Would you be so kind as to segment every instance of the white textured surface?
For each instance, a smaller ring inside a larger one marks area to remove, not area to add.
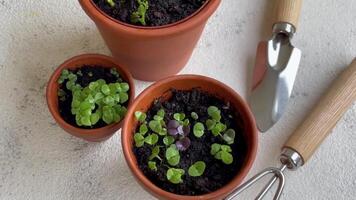
[[[45,85],[50,75],[57,66],[66,59],[75,55],[89,52],[110,54],[94,25],[84,13],[76,0],[51,1],[47,0],[22,0],[18,1],[0,0],[0,165],[0,199],[152,199],[135,181],[126,166],[121,150],[119,133],[105,143],[95,144],[87,143],[68,135],[58,127],[48,112],[44,96]],[[299,32],[295,39],[295,45],[304,51],[294,93],[287,113],[280,123],[267,133],[260,136],[260,145],[256,162],[249,176],[266,167],[278,165],[277,160],[282,144],[307,113],[323,92],[336,76],[356,55],[356,0],[316,0],[305,1]],[[256,45],[259,40],[268,36],[268,25],[265,21],[270,18],[270,0],[224,0],[215,16],[211,19],[191,61],[182,73],[193,73],[206,75],[219,79],[234,88],[240,94],[246,98],[253,64]],[[291,200],[302,199],[355,199],[356,193],[356,106],[354,105],[344,117],[310,162],[297,172],[289,172],[287,176],[287,185],[282,198]],[[242,195],[240,199],[253,199],[257,187]],[[137,94],[150,84],[137,81]]]

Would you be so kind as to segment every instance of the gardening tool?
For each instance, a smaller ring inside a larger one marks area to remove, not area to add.
[[[291,43],[292,38],[296,32],[300,13],[302,5],[302,0],[276,0],[276,15],[273,27],[273,34],[270,40],[266,42],[260,42],[258,46],[256,60],[254,76],[254,85],[251,96],[250,103],[253,114],[254,113],[257,125],[261,132],[264,132],[271,128],[281,117],[285,110],[292,92],[293,86],[300,62],[301,56],[301,51],[293,46]]]
[[[330,89],[316,106],[309,116],[286,142],[283,148],[280,158],[282,165],[280,168],[271,167],[266,169],[249,180],[238,188],[230,195],[225,200],[230,200],[259,180],[270,173],[275,175],[265,187],[258,195],[256,199],[261,200],[277,180],[279,180],[277,191],[274,197],[275,200],[279,199],[285,184],[285,179],[284,174],[285,169],[295,170],[305,164],[328,135],[341,117],[346,112],[348,108],[356,99],[356,57],[351,64],[334,83]]]

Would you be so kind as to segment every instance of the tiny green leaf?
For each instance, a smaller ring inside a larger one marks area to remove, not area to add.
[[[179,121],[183,121],[185,118],[185,114],[183,113],[175,113],[173,117],[174,117],[175,120]]]
[[[208,115],[213,119],[217,121],[220,121],[221,117],[220,113],[222,112],[215,106],[211,106],[209,107],[208,108]]]
[[[142,124],[139,129],[140,133],[143,135],[144,135],[148,132],[148,128],[146,124]]]
[[[138,111],[136,111],[135,114],[136,119],[140,122],[143,123],[146,119],[146,114],[142,112]]]
[[[183,182],[182,177],[185,173],[186,172],[182,169],[171,168],[167,170],[167,172],[166,176],[169,181],[174,184],[178,184]]]
[[[92,114],[90,118],[92,126],[93,124],[94,126],[97,122],[98,124],[99,119],[100,121],[101,115],[99,113],[96,113]]]
[[[97,103],[99,99],[100,100],[105,97],[104,96],[100,91],[100,93],[96,93],[94,97],[94,99]]]
[[[114,122],[114,113],[113,109],[109,106],[104,106],[103,109],[103,114],[102,119],[103,119],[105,123],[110,124],[113,122]]]
[[[138,4],[139,4],[137,10],[131,14],[131,19],[130,19],[132,23],[136,23],[140,22],[141,24],[145,26],[146,24],[146,13],[149,7],[148,1],[146,0],[137,0]]]
[[[174,143],[175,140],[174,137],[170,136],[165,136],[163,139],[163,143],[167,146],[169,146]]]
[[[223,138],[225,142],[226,140],[227,144],[232,144],[234,143],[235,135],[236,135],[234,130],[233,129],[229,129],[224,133]]]
[[[226,145],[221,145],[221,150],[225,152],[229,152],[228,153],[232,152],[232,150],[230,146]]]
[[[145,139],[144,141],[148,144],[151,145],[155,145],[158,141],[159,138],[157,134],[150,134],[152,135],[148,135]]]
[[[205,128],[203,124],[199,122],[195,124],[193,128],[193,132],[196,137],[199,138],[203,136],[204,134]]]
[[[65,69],[63,70],[62,71],[62,75],[64,76],[68,76],[70,72],[68,71],[70,70]]]
[[[115,3],[114,0],[106,0],[106,1],[111,7],[115,7]]]
[[[153,120],[149,122],[149,128],[156,133],[160,133],[162,130],[162,126],[160,122],[158,121]]]
[[[164,136],[167,135],[167,129],[166,128],[162,128],[160,132],[158,133],[160,136]]]
[[[212,130],[215,126],[216,122],[214,120],[208,119],[206,122],[206,126],[208,130]]]
[[[77,76],[75,74],[71,73],[68,75],[69,82],[70,81],[75,82],[77,80]]]
[[[221,159],[223,162],[224,163],[228,165],[233,163],[233,157],[230,153],[223,151],[221,151]]]
[[[160,109],[157,113],[158,116],[162,117],[162,120],[164,118],[165,114],[165,113],[164,109]]]
[[[153,171],[157,171],[157,167],[156,162],[152,161],[149,161],[148,164],[149,169]]]
[[[91,82],[89,85],[89,89],[93,91],[99,86],[99,83],[97,82]]]
[[[111,70],[110,68],[110,73],[117,77],[118,79],[120,76],[116,68],[112,68]],[[112,1],[114,0],[111,0]],[[109,0],[109,1],[110,1],[110,0]]]
[[[198,114],[196,112],[192,112],[191,115],[191,116],[194,120],[198,120],[199,118]]]
[[[143,135],[139,133],[137,133],[134,135],[135,145],[137,147],[142,147],[144,145],[145,139]]]
[[[128,101],[129,97],[127,93],[123,93],[123,92],[119,94],[120,96],[120,103],[122,104]]]
[[[108,85],[106,84],[105,84],[101,86],[101,92],[105,94],[105,95],[109,95],[110,93],[110,89]]]
[[[188,126],[190,122],[189,119],[185,119],[183,122],[183,126]]]
[[[121,83],[120,86],[121,84],[121,88],[123,92],[128,92],[130,88],[128,83]]]
[[[211,155],[215,155],[220,151],[221,147],[221,145],[216,143],[215,143],[211,145],[211,149],[210,153]]]
[[[108,96],[104,98],[103,101],[106,105],[114,105],[114,98],[110,96]]]
[[[165,155],[168,163],[172,166],[175,166],[179,164],[180,159],[180,155],[178,150],[174,144],[173,144],[168,148],[167,149]]]
[[[91,126],[91,123],[90,116],[83,116],[81,119],[81,124],[83,124],[85,126]]]
[[[202,161],[198,161],[196,162],[191,166],[190,166],[188,170],[188,174],[193,177],[197,177],[202,176],[205,170],[206,166],[206,164]]]
[[[149,160],[152,160],[158,156],[160,151],[160,147],[159,146],[155,146],[152,150],[151,155],[150,154]]]
[[[163,119],[163,117],[158,115],[155,115],[154,118],[154,120],[158,121],[162,121]]]

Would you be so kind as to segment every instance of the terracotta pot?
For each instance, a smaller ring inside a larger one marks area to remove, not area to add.
[[[182,200],[194,200],[198,199],[203,200],[212,200],[221,199],[225,197],[242,182],[245,177],[252,166],[255,158],[258,144],[257,139],[258,134],[255,122],[247,104],[245,103],[243,99],[230,88],[222,83],[216,80],[202,76],[194,75],[182,75],[172,77],[159,81],[148,88],[137,97],[128,111],[122,131],[122,145],[125,158],[130,169],[137,180],[146,190],[159,199]],[[229,102],[234,107],[236,111],[240,112],[244,122],[245,133],[244,137],[248,148],[245,160],[239,173],[230,175],[234,176],[233,180],[222,188],[214,192],[199,196],[188,196],[178,195],[162,190],[151,182],[142,172],[138,167],[136,158],[133,152],[133,136],[137,125],[137,121],[134,116],[135,111],[139,111],[146,112],[150,107],[155,99],[161,97],[168,98],[171,94],[169,90],[173,88],[183,90],[190,90],[193,88],[199,88]]]
[[[119,64],[110,57],[102,55],[94,54],[86,54],[71,58],[58,67],[53,74],[50,79],[47,86],[46,95],[48,107],[53,117],[60,127],[72,135],[83,139],[88,141],[97,142],[106,140],[110,138],[116,131],[122,127],[122,121],[117,123],[100,128],[94,129],[83,129],[75,127],[66,122],[61,116],[59,112],[58,103],[58,98],[57,94],[59,85],[58,85],[57,81],[60,76],[63,69],[74,69],[80,67],[84,65],[99,65],[103,67],[110,68],[115,67],[118,71],[122,78],[128,83],[130,87],[129,96],[129,100],[128,104],[131,105],[135,96],[134,91],[135,91],[134,84],[132,76],[126,68]]]
[[[219,5],[222,0],[210,0],[199,10],[189,17],[181,21],[168,25],[156,27],[143,27],[127,24],[114,19],[104,13],[90,0],[79,0],[82,7],[87,14],[95,23],[105,41],[113,56],[119,63],[129,67],[129,69],[135,78],[147,81],[154,81],[177,73],[185,66],[189,59],[197,42],[199,39],[208,19],[212,15]]]

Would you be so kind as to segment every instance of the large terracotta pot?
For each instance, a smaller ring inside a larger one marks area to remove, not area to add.
[[[116,61],[124,66],[128,66],[130,71],[136,79],[150,81],[154,81],[177,73],[185,66],[189,59],[197,42],[199,39],[207,21],[217,8],[222,0],[210,0],[198,11],[189,17],[176,23],[164,26],[154,27],[143,27],[130,25],[114,19],[104,13],[90,0],[79,0],[82,7],[87,14],[95,23],[106,43]]]
[[[148,88],[137,97],[128,111],[122,130],[122,145],[125,158],[130,169],[137,180],[146,190],[159,199],[182,200],[215,200],[224,198],[241,183],[253,164],[256,154],[258,144],[257,139],[258,134],[255,122],[247,104],[245,103],[243,99],[230,88],[222,83],[213,79],[202,76],[194,75],[182,75],[180,76],[175,76],[159,81]],[[193,88],[199,88],[229,102],[237,111],[241,113],[245,130],[244,135],[245,141],[247,145],[247,150],[246,157],[241,169],[238,174],[230,174],[234,176],[233,180],[222,188],[214,192],[199,196],[187,196],[177,195],[163,190],[155,185],[142,173],[137,164],[137,160],[133,152],[133,137],[137,123],[134,115],[135,111],[139,111],[146,112],[152,104],[154,100],[160,97],[168,98],[171,94],[169,91],[173,88],[183,90],[190,90]]]
[[[75,127],[65,121],[61,116],[59,112],[58,103],[58,97],[57,95],[59,86],[57,82],[60,76],[63,69],[74,69],[80,67],[84,65],[97,65],[108,68],[112,68],[115,67],[118,71],[121,77],[128,83],[130,87],[129,94],[129,100],[128,105],[131,105],[135,96],[135,91],[133,79],[131,75],[128,70],[124,67],[120,65],[110,57],[102,55],[96,54],[86,54],[84,55],[76,56],[66,61],[57,68],[51,77],[48,83],[46,91],[46,95],[48,107],[53,117],[60,127],[72,135],[83,139],[88,141],[97,142],[106,140],[110,138],[116,131],[122,127],[122,122],[123,120],[117,123],[100,128],[94,129],[83,129]]]

